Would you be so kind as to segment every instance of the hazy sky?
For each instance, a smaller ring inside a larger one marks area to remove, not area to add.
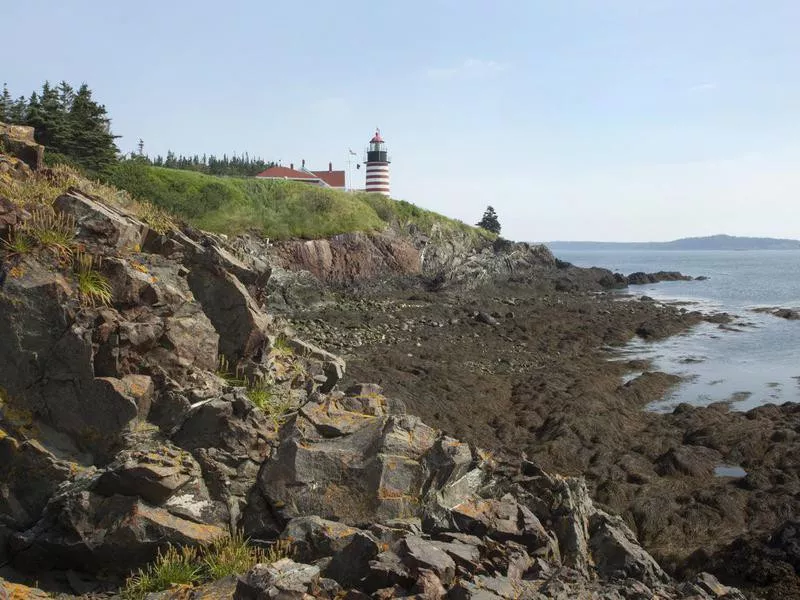
[[[288,164],[305,158],[311,168],[344,167],[349,146],[361,154],[375,127],[380,125],[392,156],[392,195],[469,222],[477,222],[487,203],[495,206],[507,237],[526,240],[581,239],[635,241],[721,233],[800,238],[800,34],[799,0],[430,0],[376,1],[138,0],[134,3],[103,0],[4,0],[2,10],[5,57],[0,75],[15,96],[37,89],[44,80],[86,81],[109,110],[122,150],[131,151],[141,136],[149,154],[248,152]]]

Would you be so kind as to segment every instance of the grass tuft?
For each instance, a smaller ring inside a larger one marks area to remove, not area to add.
[[[78,282],[78,286],[82,303],[89,306],[104,305],[110,305],[112,298],[112,287],[108,279],[95,269],[95,261],[92,256],[82,253],[78,253],[75,262]]]
[[[168,589],[173,585],[193,585],[201,581],[202,575],[202,564],[198,555],[198,549],[194,547],[183,547],[179,549],[171,545],[163,553],[159,550],[156,560],[144,569],[140,569],[126,581],[123,596],[129,600],[141,600],[149,593]]]
[[[287,358],[294,355],[294,351],[285,337],[282,335],[276,338],[273,343],[271,351],[274,356]]]
[[[75,237],[75,220],[73,216],[62,213],[57,213],[50,207],[41,206],[31,210],[31,217],[24,224],[23,228],[25,233],[42,246],[63,257],[71,255]]]
[[[275,562],[269,559],[263,549],[249,545],[248,541],[240,532],[233,536],[216,540],[206,547],[203,552],[203,567],[206,578],[211,581],[215,581],[231,575],[244,573],[254,565],[260,563]]]
[[[23,230],[17,229],[11,229],[8,236],[8,239],[2,240],[2,245],[9,257],[23,256],[31,253],[34,247],[33,241]]]
[[[230,537],[220,538],[200,547],[185,547],[178,549],[170,545],[164,553],[160,551],[155,561],[144,569],[140,569],[129,577],[122,592],[122,596],[128,600],[142,600],[147,594],[168,589],[174,585],[187,585],[192,586],[218,580],[231,575],[243,574],[256,564],[264,563],[270,564],[284,558],[294,557],[294,549],[290,541],[280,540],[272,545],[267,551],[252,545],[240,532]]]

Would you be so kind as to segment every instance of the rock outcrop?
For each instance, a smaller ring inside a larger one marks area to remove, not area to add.
[[[43,165],[44,157],[44,146],[36,142],[34,136],[34,128],[26,126],[6,124],[0,121],[0,146],[6,154],[18,158],[34,170],[38,169]]]
[[[123,577],[152,560],[169,545],[199,547],[242,530],[256,543],[267,545],[279,539],[291,546],[294,557],[257,565],[189,593],[223,598],[393,598],[549,598],[553,597],[734,599],[741,597],[704,572],[687,583],[675,582],[640,545],[625,523],[595,506],[582,479],[548,474],[532,463],[508,464],[409,415],[375,383],[336,389],[346,371],[344,360],[302,339],[263,309],[272,270],[260,258],[234,249],[222,238],[190,229],[159,234],[128,212],[74,189],[55,200],[54,209],[75,222],[76,243],[97,257],[91,267],[110,284],[111,298],[96,304],[61,255],[38,247],[23,257],[0,291],[0,562],[34,578],[46,571],[80,595],[82,578]],[[454,281],[517,277],[522,281],[559,270],[549,252],[525,244],[487,248],[446,268]],[[353,264],[349,242],[328,255],[345,279],[374,267]],[[428,261],[439,269],[454,256],[436,243],[419,262],[423,275]],[[380,254],[406,266],[413,251],[387,242]],[[38,594],[0,579],[0,593]],[[152,598],[184,598],[185,587],[161,591]],[[324,247],[308,255],[327,264]]]

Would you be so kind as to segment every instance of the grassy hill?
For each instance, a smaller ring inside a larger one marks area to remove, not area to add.
[[[391,200],[379,194],[351,193],[317,187],[306,183],[229,177],[217,177],[194,172],[154,167],[130,161],[116,165],[109,178],[112,184],[130,193],[135,199],[149,202],[203,229],[230,234],[255,231],[274,239],[300,238],[311,239],[358,231],[369,232],[381,231],[393,224],[404,229],[412,225],[429,234],[436,224],[441,231],[460,231],[471,237],[493,239],[493,235],[480,229],[420,208],[407,202]]]

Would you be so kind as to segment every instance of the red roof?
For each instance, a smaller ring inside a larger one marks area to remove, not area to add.
[[[313,174],[330,186],[338,188],[345,188],[345,171],[314,171]]]
[[[258,177],[288,179],[305,179],[312,180],[320,178],[320,177],[311,174],[303,171],[299,171],[281,166],[274,166],[256,175]]]
[[[370,140],[370,143],[380,143],[384,142],[384,141],[381,136],[379,130],[376,130],[375,136]]]

